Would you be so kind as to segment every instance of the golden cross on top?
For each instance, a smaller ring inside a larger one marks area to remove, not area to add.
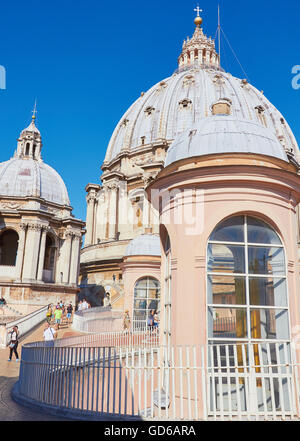
[[[194,11],[197,12],[197,17],[201,16],[200,15],[200,12],[203,12],[202,8],[201,10],[198,3],[196,10],[195,8]]]

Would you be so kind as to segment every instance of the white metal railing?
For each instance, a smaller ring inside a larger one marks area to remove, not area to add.
[[[92,347],[103,347],[126,348],[157,348],[159,344],[159,332],[154,332],[146,331],[125,332],[109,332],[97,334],[93,334],[74,336],[62,339],[55,340],[55,346],[58,347],[70,347],[68,346],[85,348]]]
[[[97,308],[92,308],[81,311],[76,311],[73,317],[73,321],[72,328],[79,332],[96,333],[113,332],[122,331],[122,326],[123,321],[122,319],[123,315],[123,311],[121,310],[112,309],[111,307],[95,307]]]
[[[41,404],[63,409],[71,414],[85,416],[124,418],[166,420],[258,420],[299,419],[299,366],[295,361],[294,349],[289,343],[225,344],[202,346],[168,347],[139,347],[134,344],[129,347],[99,347],[90,340],[90,345],[80,346],[72,344],[68,341],[55,341],[53,348],[43,343],[37,343],[23,346],[18,392],[19,396]]]
[[[19,337],[20,337],[29,332],[44,321],[46,317],[46,311],[48,307],[45,306],[29,314],[21,316],[10,322],[2,325],[0,325],[0,347],[5,348],[9,342],[9,337],[8,333],[14,326],[18,325]]]

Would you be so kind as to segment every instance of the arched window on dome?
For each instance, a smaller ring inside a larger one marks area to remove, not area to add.
[[[0,266],[15,266],[16,264],[19,237],[17,233],[13,230],[5,230],[0,236]]]
[[[248,216],[235,216],[224,221],[216,227],[209,239],[207,251],[207,291],[208,313],[208,337],[210,344],[226,340],[231,342],[244,341],[248,342],[277,340],[286,341],[290,339],[285,252],[282,242],[277,233],[271,227],[261,220]]]
[[[30,143],[26,143],[25,152],[25,156],[29,156],[30,154]]]
[[[56,260],[56,248],[54,240],[51,236],[47,234],[46,238],[45,253],[43,271],[43,281],[49,283],[54,283],[55,268]]]
[[[157,311],[159,315],[160,311],[160,282],[156,279],[152,277],[144,277],[136,282],[134,289],[133,321],[133,329],[147,329],[147,320],[151,310]]]
[[[267,123],[265,113],[265,109],[261,106],[260,105],[255,107],[257,117],[261,124],[267,127]]]

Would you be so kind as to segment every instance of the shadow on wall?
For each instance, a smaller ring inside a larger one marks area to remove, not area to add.
[[[80,286],[80,291],[77,296],[77,301],[79,302],[81,300],[86,299],[87,302],[90,303],[91,307],[103,306],[103,300],[105,296],[106,292],[105,288],[101,285],[93,284],[89,284],[87,279],[88,278],[83,276],[82,279]]]

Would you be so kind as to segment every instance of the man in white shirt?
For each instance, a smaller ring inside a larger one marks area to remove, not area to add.
[[[88,302],[87,304],[86,299],[83,299],[82,306],[82,310],[88,309]]]
[[[56,335],[57,331],[53,328],[52,328],[48,322],[45,325],[44,333],[43,334],[45,343],[46,342],[53,342],[54,339]]]

